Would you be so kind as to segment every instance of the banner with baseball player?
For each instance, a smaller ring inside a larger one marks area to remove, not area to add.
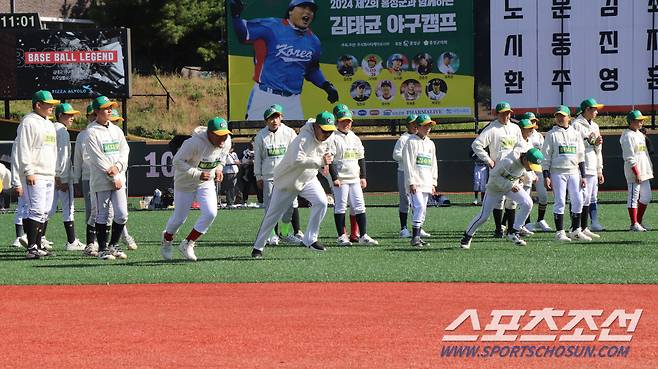
[[[626,112],[634,108],[651,110],[652,99],[658,86],[658,60],[655,53],[658,48],[658,30],[652,25],[658,11],[658,1],[614,0],[585,1],[563,0],[539,1],[535,0],[491,0],[490,14],[491,34],[491,102],[507,101],[519,111],[529,110],[550,113],[558,105],[578,106],[583,99],[593,97],[606,105],[605,112]]]
[[[355,118],[384,118],[399,119],[411,114],[425,113],[437,117],[472,117],[474,113],[474,77],[473,0],[334,0],[324,1],[302,0],[227,0],[228,14],[230,120],[263,120],[263,111],[272,104],[282,104],[286,120],[304,120],[324,109],[329,110],[337,100],[352,107]]]

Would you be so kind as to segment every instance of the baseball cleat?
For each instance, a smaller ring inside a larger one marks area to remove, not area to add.
[[[510,233],[507,235],[507,239],[515,244],[515,245],[520,246],[525,246],[528,244],[524,240],[520,238],[518,233]]]
[[[410,242],[411,246],[416,247],[421,247],[424,245],[420,237],[418,236],[414,237],[413,237]]]
[[[557,241],[566,242],[571,242],[571,239],[567,236],[565,231],[563,230],[561,230],[556,232],[555,238]]]
[[[460,248],[463,249],[470,249],[471,241],[472,241],[472,237],[465,234],[464,234],[463,238],[460,241]]]
[[[253,258],[262,258],[263,256],[263,254],[261,250],[256,249],[252,249],[251,256]]]
[[[535,229],[535,225],[532,223],[528,223],[524,225],[525,228],[530,231],[534,233],[536,231]]]
[[[534,232],[530,230],[525,226],[521,226],[519,230],[519,235],[524,236],[534,235]]]
[[[298,245],[303,242],[302,241],[301,239],[292,234],[289,234],[283,238],[283,241],[290,244]]]
[[[359,236],[354,235],[350,235],[349,237],[349,241],[353,243],[357,243],[359,240]]]
[[[600,238],[600,235],[594,233],[587,228],[586,228],[581,231],[584,235],[585,235],[593,239],[596,238]]]
[[[358,239],[358,243],[360,244],[369,245],[379,245],[379,242],[366,234],[363,235],[363,236]]]
[[[534,231],[536,231],[540,230],[544,232],[548,232],[552,231],[552,229],[545,220],[542,220],[534,224]]]
[[[494,231],[494,233],[493,237],[496,238],[503,238],[504,234],[504,232],[501,228],[501,230],[498,230],[498,229]]]
[[[479,204],[479,203],[477,199],[475,199],[470,203],[474,206],[480,205]]]
[[[161,243],[161,254],[164,260],[172,260],[173,257],[172,252],[172,241],[169,241],[164,238],[164,236],[166,232],[162,232]]]
[[[400,238],[409,238],[413,235],[412,234],[407,228],[402,228],[404,229],[400,230],[399,235]]]
[[[44,247],[49,250],[52,250],[53,246],[53,242],[47,240],[45,236],[42,236],[41,239],[41,246]]]
[[[22,247],[27,248],[28,244],[27,238],[26,234],[24,234],[20,237],[17,237],[13,244],[11,245],[14,247]]]
[[[633,232],[645,232],[647,231],[642,225],[638,223],[634,223],[630,228],[629,230]]]
[[[178,249],[183,255],[186,259],[193,261],[197,261],[197,258],[194,251],[195,243],[195,241],[185,239],[183,240],[182,240],[178,247]]]
[[[307,246],[310,250],[319,252],[323,252],[327,250],[326,249],[320,242],[317,241],[311,244],[312,245]]]
[[[275,246],[279,245],[280,240],[278,236],[274,235],[267,239],[266,244],[267,245]]]
[[[129,235],[125,236],[125,238],[122,234],[121,238],[121,242],[130,250],[136,250],[138,246],[135,241],[133,237]]]
[[[599,223],[597,222],[592,222],[592,223],[589,228],[593,231],[604,231],[605,229],[606,228]]]
[[[423,237],[430,238],[431,236],[432,235],[426,232],[421,228],[420,231],[420,236]]]
[[[26,258],[29,259],[38,259],[42,256],[37,247],[35,246],[33,246],[27,249]]]
[[[65,250],[68,251],[82,251],[85,249],[86,245],[85,245],[77,239],[75,239],[74,242],[70,243],[67,242],[65,246]]]
[[[102,260],[113,260],[117,259],[113,256],[109,250],[102,250],[104,251],[99,251],[97,257]]]
[[[337,242],[338,246],[351,246],[352,244],[349,240],[348,236],[345,234],[344,234],[337,238]]]
[[[109,249],[109,253],[117,259],[127,259],[127,254],[117,245],[110,245],[108,251]]]
[[[569,232],[568,236],[573,240],[586,241],[592,241],[592,238],[589,237],[582,232],[580,228],[578,228],[574,230],[570,232]]]
[[[91,244],[87,244],[83,252],[85,256],[97,257],[98,255],[98,244],[96,243],[89,243]]]
[[[645,223],[641,223],[640,225],[647,231],[651,231],[653,229],[650,226]]]

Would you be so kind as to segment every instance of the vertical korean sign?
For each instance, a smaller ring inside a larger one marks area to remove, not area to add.
[[[519,110],[535,110],[546,112],[561,104],[577,107],[583,99],[592,97],[606,105],[606,111],[626,112],[633,107],[649,110],[655,90],[658,85],[658,68],[652,62],[652,55],[656,50],[656,31],[653,21],[655,13],[658,9],[658,0],[635,1],[631,0],[608,0],[586,1],[560,0],[543,1],[531,0],[491,0],[491,75],[492,105],[501,100],[506,100]]]
[[[474,104],[473,1],[458,0],[342,0],[316,1],[317,8],[306,32],[294,32],[295,11],[289,11],[290,2],[286,0],[260,2],[243,0],[244,9],[229,22],[229,83],[231,120],[262,120],[264,108],[275,103],[283,105],[286,119],[305,119],[332,107],[324,80],[330,82],[338,93],[338,102],[347,104],[358,118],[400,118],[412,113],[424,113],[440,117],[472,117]],[[312,71],[316,60],[320,71]]]

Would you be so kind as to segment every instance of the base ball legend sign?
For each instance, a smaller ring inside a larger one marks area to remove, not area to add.
[[[130,31],[126,29],[108,30],[66,31],[34,31],[0,32],[0,76],[0,99],[29,99],[36,90],[42,89],[51,91],[58,99],[75,98],[86,98],[102,95],[118,98],[129,97],[131,93],[130,84]]]
[[[658,0],[491,0],[491,72],[492,106],[503,99],[519,110],[536,110],[547,112],[562,104],[576,107],[586,98],[592,97],[606,105],[606,111],[626,112],[633,107],[649,110],[654,92],[658,86],[658,58],[651,59],[658,46],[657,31],[652,23],[658,9]]]

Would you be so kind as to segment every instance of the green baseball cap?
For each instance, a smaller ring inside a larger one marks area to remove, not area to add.
[[[35,92],[32,98],[32,103],[34,104],[37,102],[42,102],[54,105],[56,105],[60,104],[60,101],[54,99],[50,91],[40,90],[36,92]]]
[[[351,110],[349,109],[347,105],[343,104],[339,104],[334,107],[333,112],[334,115],[337,121],[347,120],[352,121],[353,119]]]
[[[336,131],[335,118],[333,114],[327,111],[326,111],[319,113],[316,117],[316,123],[319,124],[320,128],[324,131]]]
[[[274,104],[269,107],[264,113],[264,119],[266,120],[275,114],[279,114],[279,115],[283,116],[283,108],[282,106],[278,104]]]
[[[417,116],[416,123],[420,126],[433,125],[431,126],[436,125],[436,122],[427,114],[421,114]]]
[[[535,172],[541,172],[542,170],[541,163],[544,159],[544,157],[541,151],[536,148],[530,148],[526,153],[526,157],[530,164],[530,169]]]
[[[569,107],[564,105],[559,105],[561,106],[558,106],[554,114],[555,115],[560,114],[569,117],[571,116],[571,112]]]
[[[537,125],[529,119],[522,119],[520,120],[519,120],[517,124],[518,124],[520,128],[524,129],[537,128]]]
[[[207,127],[209,131],[219,136],[227,135],[232,133],[228,128],[228,122],[223,118],[218,117],[214,117],[208,121]]]
[[[118,107],[118,103],[114,101],[112,101],[108,98],[105,96],[99,96],[92,101],[92,106],[94,110],[100,110],[105,109],[109,107],[116,108]]]
[[[510,112],[514,112],[513,111],[510,104],[507,102],[503,101],[499,103],[495,106],[496,113]]]
[[[632,110],[626,115],[626,119],[629,124],[634,120],[640,120],[642,121],[647,120],[650,118],[648,116],[644,116],[639,110]]]
[[[533,112],[525,112],[522,117],[522,119],[527,119],[534,123],[535,122],[539,120]]]
[[[418,115],[414,114],[409,114],[406,118],[406,124],[409,124],[416,123],[416,121],[418,117]]]
[[[110,119],[111,122],[118,122],[116,121],[122,122],[124,121],[123,117],[120,114],[117,109],[112,109],[112,111]]]
[[[589,98],[587,99],[582,101],[580,105],[580,110],[581,112],[585,110],[586,108],[593,107],[597,109],[601,109],[605,106],[602,104],[597,103],[597,101],[593,98]]]
[[[92,105],[91,103],[87,105],[86,110],[86,114],[89,115],[94,113],[94,110]]]
[[[71,104],[67,103],[63,103],[58,105],[57,105],[55,109],[55,115],[57,116],[61,114],[65,114],[76,115],[80,114],[80,112],[74,109]]]

